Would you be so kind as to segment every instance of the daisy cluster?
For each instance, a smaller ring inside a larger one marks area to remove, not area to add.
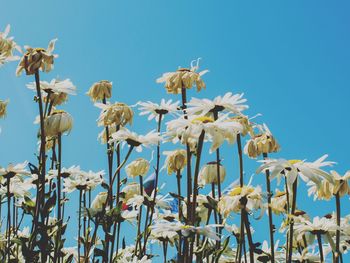
[[[24,72],[35,79],[26,86],[35,93],[34,98],[39,113],[34,122],[38,127],[38,152],[34,161],[8,165],[0,168],[0,215],[2,223],[0,237],[0,262],[137,262],[254,262],[342,262],[350,243],[350,216],[342,213],[342,201],[350,192],[349,184],[350,170],[343,175],[329,168],[335,165],[325,154],[313,162],[303,159],[284,159],[276,156],[280,149],[278,141],[265,123],[257,123],[244,112],[249,108],[244,94],[227,93],[212,99],[202,98],[187,99],[190,92],[206,92],[205,76],[209,70],[199,71],[199,60],[193,61],[189,67],[165,73],[157,80],[174,99],[157,102],[140,101],[133,105],[113,100],[113,83],[105,79],[93,83],[86,93],[99,111],[95,125],[102,128],[97,138],[105,149],[106,166],[95,172],[83,170],[77,165],[65,168],[64,138],[73,128],[73,117],[62,109],[70,96],[76,94],[76,88],[70,79],[45,81],[39,77],[52,70],[57,57],[54,53],[56,38],[45,48],[25,47],[25,53],[9,36],[9,25],[0,36],[0,65],[19,59],[17,76]],[[311,216],[298,198],[301,184],[307,187],[308,195],[318,202],[334,200],[335,207],[325,215]],[[254,173],[266,176],[264,184],[256,184],[252,177],[246,178],[245,164],[249,158],[257,161]],[[153,129],[136,133],[132,127],[137,112],[155,125]],[[77,222],[76,237],[70,237],[66,231],[72,219]],[[0,119],[5,116],[9,100],[0,100]],[[266,227],[255,228],[256,222],[265,219]],[[69,247],[65,244],[68,239],[75,240],[76,246]],[[266,240],[256,240],[258,231],[266,236]],[[229,168],[230,162],[225,160],[235,160],[235,170]],[[71,211],[70,203],[75,203],[78,211]]]

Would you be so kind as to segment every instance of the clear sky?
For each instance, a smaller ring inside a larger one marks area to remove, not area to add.
[[[99,144],[96,139],[99,130],[96,126],[98,111],[89,100],[85,93],[93,82],[103,79],[114,81],[113,99],[131,104],[141,100],[159,101],[162,97],[171,98],[155,80],[164,72],[174,70],[179,66],[188,66],[191,60],[201,57],[201,68],[211,70],[204,78],[208,88],[199,94],[193,91],[189,96],[214,98],[227,92],[244,92],[250,106],[248,115],[263,114],[258,120],[267,123],[282,146],[282,151],[277,155],[285,158],[314,160],[325,153],[330,154],[330,159],[338,162],[336,168],[341,174],[350,169],[349,158],[350,140],[346,137],[350,127],[349,113],[350,85],[350,18],[349,14],[350,2],[314,0],[304,1],[188,1],[184,0],[168,1],[161,0],[97,1],[38,1],[10,1],[0,0],[1,11],[0,30],[11,24],[11,34],[19,45],[46,46],[50,40],[57,37],[56,53],[60,56],[55,62],[55,69],[49,74],[42,74],[42,79],[48,81],[55,77],[71,79],[78,89],[78,96],[70,97],[69,102],[63,107],[74,116],[75,126],[70,135],[64,138],[64,167],[79,163],[82,168],[95,170],[106,169],[105,147]],[[32,92],[24,86],[34,78],[23,75],[17,79],[15,75],[16,62],[0,67],[0,99],[10,99],[7,118],[0,121],[0,164],[6,166],[9,162],[34,161],[37,127],[32,124],[37,111]],[[312,211],[313,215],[324,215],[333,209],[334,202],[314,206],[312,201],[303,198],[305,190],[301,192],[302,209]],[[135,126],[136,130],[145,132],[154,128],[155,124],[137,119]],[[226,163],[234,179],[237,175],[237,166],[231,166],[236,157],[226,156]],[[247,176],[255,172],[257,165],[250,161],[246,171]],[[268,236],[264,234],[256,234],[256,238]],[[162,182],[173,179],[163,176]],[[343,202],[348,202],[347,196]]]

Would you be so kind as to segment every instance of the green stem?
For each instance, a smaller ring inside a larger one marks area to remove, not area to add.
[[[292,207],[291,214],[292,218],[290,220],[289,239],[289,243],[288,258],[288,262],[291,262],[292,258],[293,248],[293,234],[294,220],[293,215],[294,217],[296,207],[297,189],[297,183],[298,179],[297,176],[293,184],[293,194]]]
[[[340,197],[339,192],[335,195],[336,201],[336,219],[338,228],[336,232],[336,245],[335,262],[338,263],[339,263],[339,258],[341,254],[339,247],[340,247],[340,230],[341,212]]]

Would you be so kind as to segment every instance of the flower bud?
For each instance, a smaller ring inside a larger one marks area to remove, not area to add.
[[[104,99],[111,98],[112,84],[112,82],[106,80],[102,80],[98,82],[97,82],[92,85],[87,93],[87,94],[92,100],[93,101],[103,100]]]
[[[211,162],[207,164],[200,170],[199,175],[199,180],[200,184],[204,185],[207,184],[213,184],[211,183],[217,184],[218,182],[218,174],[217,163],[215,162]],[[220,164],[219,163],[220,182],[221,184],[224,180],[226,175],[226,171],[224,167]]]
[[[126,172],[129,177],[143,176],[147,174],[149,170],[150,165],[148,161],[142,158],[138,158],[129,164],[126,168]]]
[[[63,133],[68,132],[72,129],[73,124],[73,120],[71,116],[71,115],[64,111],[60,110],[56,110],[49,116],[44,120],[44,127],[46,134],[46,136],[56,136]]]

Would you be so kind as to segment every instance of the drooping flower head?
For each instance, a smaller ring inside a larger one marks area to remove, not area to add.
[[[10,30],[10,25],[7,25],[4,31],[5,32],[0,32],[0,65],[1,65],[9,61],[13,61],[21,58],[18,56],[13,56],[14,50],[16,50],[21,53],[22,52],[20,47],[14,42],[13,37],[8,37]]]
[[[268,128],[264,123],[262,126],[258,126],[261,131],[261,133],[252,136],[252,137],[247,143],[245,146],[244,151],[250,158],[256,158],[261,155],[265,153],[265,154],[279,151],[280,147],[276,140]]]
[[[198,91],[205,88],[206,86],[204,82],[201,77],[209,70],[204,70],[200,72],[196,72],[199,68],[199,58],[195,66],[193,60],[191,64],[191,68],[179,68],[177,71],[164,73],[161,77],[157,79],[157,83],[165,83],[165,87],[168,93],[177,94],[181,93],[182,88],[190,89],[194,86],[196,86]]]
[[[180,149],[172,151],[166,151],[162,153],[167,156],[165,161],[165,165],[164,165],[167,169],[167,173],[170,175],[179,171],[181,172],[183,170],[187,163],[186,150]]]
[[[111,98],[112,86],[112,82],[111,82],[107,80],[102,80],[98,82],[97,82],[92,85],[87,93],[87,94],[94,102],[99,100],[101,101],[105,99]]]
[[[218,166],[216,162],[210,162],[205,165],[202,168],[199,173],[199,181],[200,185],[213,184],[218,184]],[[219,167],[220,183],[222,183],[223,182],[226,176],[226,169],[220,164],[219,163]]]
[[[117,125],[124,126],[128,124],[132,124],[134,115],[133,111],[127,104],[119,102],[115,102],[117,103],[111,104],[95,103],[95,106],[101,109],[103,109],[102,110],[98,119],[98,126],[102,126]]]
[[[73,120],[70,114],[62,110],[55,110],[53,113],[44,120],[44,127],[46,134],[46,136],[56,136],[60,134],[67,133],[72,129],[73,124]]]
[[[49,72],[53,69],[54,59],[58,57],[58,55],[52,53],[54,49],[57,39],[51,40],[47,48],[48,49],[40,48],[36,48],[26,47],[26,52],[21,59],[16,71],[16,75],[19,76],[24,69],[27,75],[32,75],[36,73],[39,69],[44,72]]]
[[[143,176],[147,174],[149,170],[150,166],[149,162],[145,159],[141,158],[138,158],[127,165],[125,169],[128,176],[130,177]]]

